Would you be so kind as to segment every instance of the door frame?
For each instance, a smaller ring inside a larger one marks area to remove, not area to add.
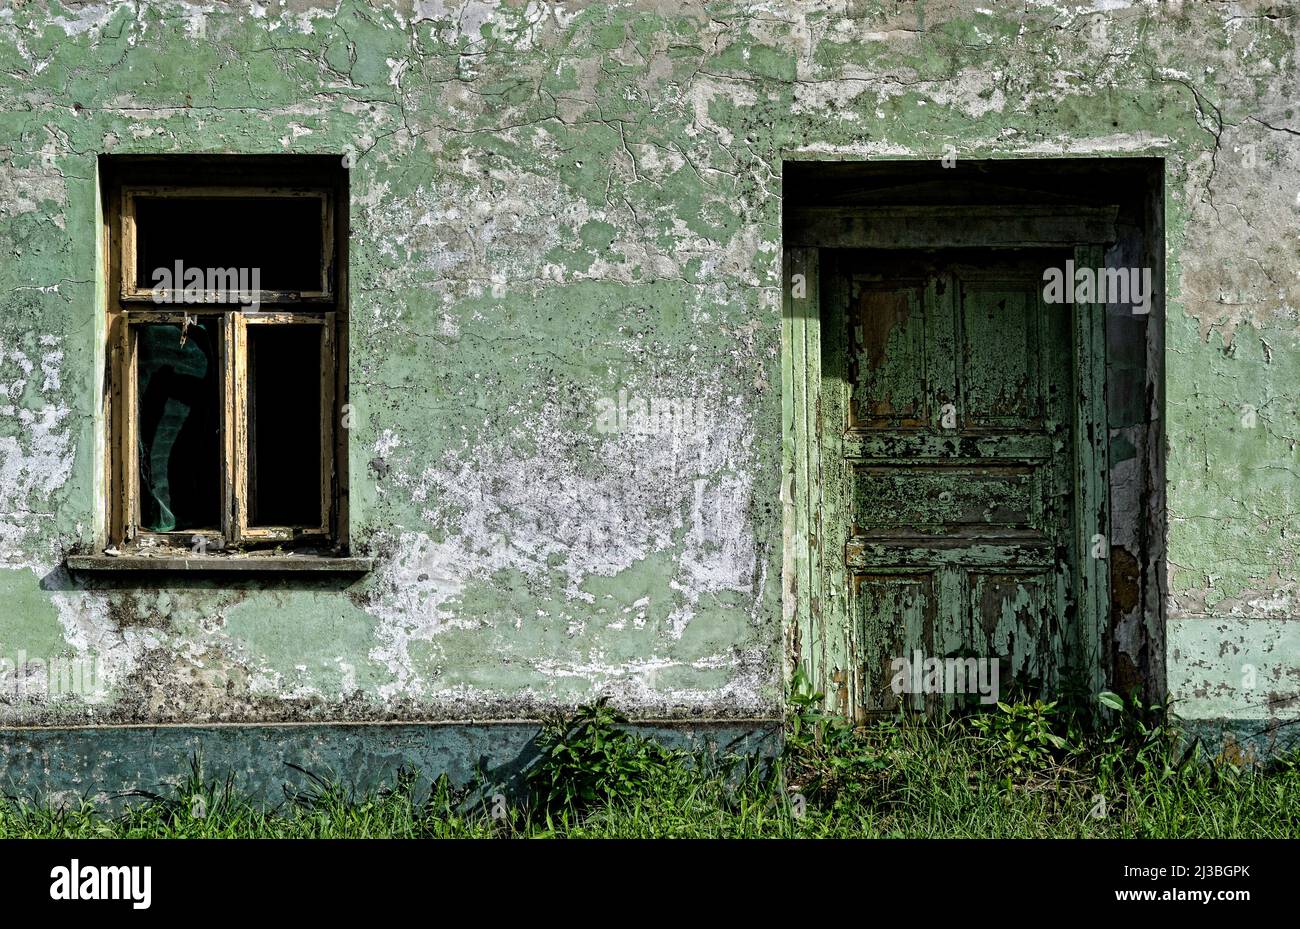
[[[787,218],[782,274],[782,482],[783,533],[782,608],[787,681],[801,670],[813,688],[825,695],[824,709],[855,719],[861,706],[861,667],[842,580],[844,552],[828,535],[832,528],[826,505],[827,461],[820,424],[822,405],[821,301],[829,283],[821,279],[822,251],[834,249],[1072,248],[1076,267],[1104,268],[1105,246],[1115,241],[1118,207],[1042,206],[813,207],[793,210]],[[1110,522],[1106,380],[1105,303],[1073,304],[1074,454],[1076,564],[1073,576],[1080,656],[1066,656],[1070,664],[1082,670],[1093,694],[1104,688],[1109,675],[1107,648],[1110,606],[1108,561]]]

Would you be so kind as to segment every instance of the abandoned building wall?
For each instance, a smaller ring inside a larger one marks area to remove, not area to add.
[[[1136,665],[1162,669],[1183,715],[1268,722],[1300,716],[1300,451],[1300,284],[1295,229],[1300,194],[1295,7],[1270,3],[858,2],[666,3],[422,2],[8,3],[0,7],[0,635],[4,656],[0,725],[522,717],[608,693],[637,717],[779,717],[782,708],[781,231],[782,160],[1158,155],[1166,164],[1167,648]],[[68,575],[64,557],[102,546],[104,298],[98,227],[97,155],[184,153],[339,153],[351,168],[350,496],[353,548],[380,559],[372,574],[344,590],[278,582],[111,584]],[[40,661],[95,658],[97,693],[90,700],[23,689]],[[624,403],[672,404],[673,416],[638,424],[599,415]]]

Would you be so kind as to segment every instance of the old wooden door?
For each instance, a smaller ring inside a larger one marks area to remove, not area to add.
[[[1081,544],[1074,525],[1076,479],[1072,307],[1043,303],[1043,269],[1064,264],[1069,252],[990,250],[918,252],[829,250],[822,252],[822,454],[827,586],[834,586],[848,624],[849,681],[841,680],[855,705],[842,707],[858,718],[895,709],[900,701],[917,708],[953,703],[953,695],[915,693],[915,677],[899,678],[897,659],[971,657],[998,661],[999,691],[1054,692],[1073,650],[1077,558]]]

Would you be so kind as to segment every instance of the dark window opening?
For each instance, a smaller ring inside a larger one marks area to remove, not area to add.
[[[250,526],[320,527],[322,515],[321,327],[313,325],[253,325],[248,327],[248,367]]]
[[[137,195],[135,201],[136,255],[135,285],[138,290],[149,290],[172,279],[171,289],[182,290],[186,283],[175,280],[175,268],[244,271],[248,280],[256,268],[261,291],[314,292],[325,290],[323,279],[322,199],[313,196],[277,197],[153,197]]]

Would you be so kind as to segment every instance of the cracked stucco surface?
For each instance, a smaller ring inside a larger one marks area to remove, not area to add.
[[[781,158],[941,157],[949,144],[965,157],[1162,153],[1167,159],[1168,313],[1166,341],[1171,689],[1190,715],[1292,715],[1298,679],[1300,501],[1300,281],[1295,230],[1300,179],[1295,47],[1300,13],[1290,5],[1258,3],[632,3],[360,2],[67,4],[0,4],[0,596],[0,646],[35,657],[99,656],[104,694],[97,701],[0,699],[0,723],[521,717],[607,691],[637,716],[761,716],[779,713],[781,688],[779,299]],[[352,153],[351,493],[354,546],[381,558],[374,575],[347,590],[186,586],[132,591],[83,588],[58,567],[66,552],[96,546],[98,330],[95,247],[96,155],[168,152]],[[670,434],[604,434],[595,429],[597,402],[620,392],[694,402],[702,428]],[[1265,682],[1250,692],[1233,669],[1254,660]],[[1255,429],[1241,426],[1244,405],[1258,411]]]

